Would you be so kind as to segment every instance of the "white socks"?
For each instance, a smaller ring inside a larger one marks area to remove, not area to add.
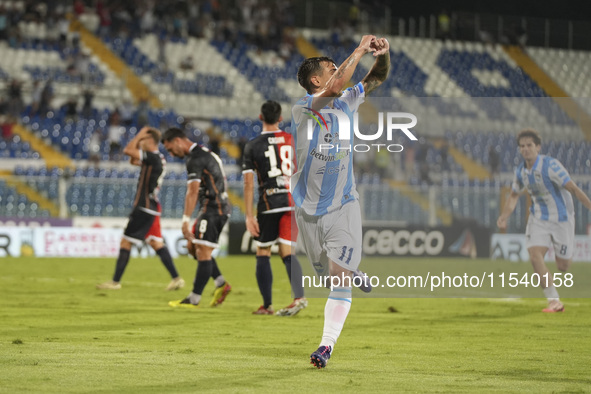
[[[214,279],[215,286],[218,287],[222,286],[225,282],[223,275],[220,275]]]
[[[543,288],[543,292],[546,297],[548,300],[549,301],[554,301],[552,300],[559,301],[559,295],[555,287],[554,286],[550,286],[544,289]]]
[[[324,317],[324,327],[323,334],[320,346],[330,346],[333,348],[341,332],[351,306],[351,287],[335,287],[330,293],[325,306]]]
[[[195,305],[199,304],[201,297],[201,295],[191,292],[188,297],[191,304]]]

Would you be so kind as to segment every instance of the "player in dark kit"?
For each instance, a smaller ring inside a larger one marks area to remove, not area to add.
[[[292,233],[292,227],[294,204],[289,188],[289,181],[294,164],[294,155],[291,135],[279,129],[279,124],[282,120],[280,103],[269,100],[262,105],[259,118],[263,123],[262,134],[247,143],[245,147],[243,159],[244,193],[246,208],[246,227],[258,242],[256,256],[256,276],[263,303],[253,314],[266,315],[273,315],[272,300],[272,285],[273,279],[270,261],[271,246],[277,242],[279,247],[279,254],[285,264],[295,300],[288,306],[276,312],[280,316],[292,316],[307,306],[302,285],[302,273],[300,263],[291,248],[297,237],[297,227]],[[257,207],[257,216],[253,216],[254,176],[256,171],[259,188],[259,199]]]
[[[123,152],[130,157],[131,164],[141,166],[141,170],[136,193],[133,203],[133,210],[129,217],[128,223],[121,241],[119,254],[113,280],[97,285],[97,289],[110,290],[117,290],[121,288],[121,278],[129,261],[131,244],[140,244],[145,240],[156,252],[173,279],[165,290],[176,290],[182,288],[185,282],[178,274],[168,249],[163,242],[160,225],[161,208],[158,199],[158,194],[161,182],[164,176],[165,159],[158,150],[158,146],[161,134],[158,130],[144,126],[139,132],[128,144]]]
[[[188,178],[182,222],[182,232],[188,243],[189,252],[198,261],[198,265],[192,291],[185,299],[169,302],[169,306],[192,308],[198,307],[202,293],[210,277],[214,279],[216,287],[210,306],[216,306],[222,303],[231,290],[231,286],[227,283],[222,275],[212,254],[213,250],[218,246],[218,240],[223,227],[229,218],[230,210],[226,189],[226,179],[220,158],[208,149],[190,141],[186,136],[183,131],[177,128],[170,128],[164,134],[162,140],[165,147],[171,155],[182,158],[187,157],[186,163]],[[200,209],[194,227],[190,228],[191,216],[197,205],[199,201]]]

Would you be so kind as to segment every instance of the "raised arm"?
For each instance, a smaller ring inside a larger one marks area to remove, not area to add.
[[[134,165],[141,165],[140,146],[140,141],[148,136],[147,132],[149,129],[149,127],[143,127],[134,137],[133,139],[129,141],[125,148],[124,147],[123,153],[130,156],[130,163]]]
[[[497,225],[501,230],[505,230],[507,226],[507,220],[514,210],[516,206],[519,197],[519,193],[515,192],[516,191],[511,191],[511,193],[507,199],[505,203],[501,213],[497,221]]]
[[[376,51],[371,47],[372,41],[375,40],[375,36],[371,35],[364,35],[361,40],[359,45],[353,52],[338,68],[330,70],[332,74],[323,89],[320,90],[314,94],[315,98],[313,105],[314,110],[315,109],[323,108],[333,97],[339,97],[351,78],[362,56],[370,52]],[[329,97],[329,101],[325,99]]]
[[[363,86],[366,94],[368,94],[374,90],[386,80],[390,70],[390,54],[388,41],[384,38],[376,38],[371,45],[374,50],[373,54],[376,58],[373,66],[366,76],[362,79]]]
[[[587,195],[571,180],[570,181],[566,183],[565,188],[567,190],[572,194],[589,210],[591,210],[591,201]]]

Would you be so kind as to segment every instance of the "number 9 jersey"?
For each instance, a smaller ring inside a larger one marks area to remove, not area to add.
[[[291,175],[294,168],[294,159],[292,140],[292,135],[281,130],[263,132],[258,136],[247,143],[244,150],[242,173],[256,172],[259,186],[258,190],[259,196],[257,209],[258,214],[279,212],[292,210],[294,205],[289,188]]]

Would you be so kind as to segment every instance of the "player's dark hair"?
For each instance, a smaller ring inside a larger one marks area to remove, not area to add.
[[[169,142],[174,139],[177,138],[187,138],[184,131],[178,128],[172,127],[174,128],[170,128],[165,131],[162,137],[162,142]]]
[[[322,67],[321,62],[327,62],[334,63],[334,60],[332,58],[323,56],[324,57],[314,57],[306,59],[299,67],[297,75],[298,81],[301,86],[309,93],[311,94],[313,89],[310,79],[312,76],[317,75],[322,72]]]
[[[261,107],[261,114],[265,123],[270,124],[274,124],[278,122],[281,115],[282,110],[281,106],[278,102],[271,100],[267,100]]]
[[[541,145],[541,138],[539,134],[536,130],[529,128],[521,130],[517,136],[517,142],[519,146],[519,144],[521,139],[524,138],[532,138],[533,141],[535,145]]]
[[[153,139],[156,144],[157,144],[160,142],[161,134],[159,130],[153,128],[149,128],[147,132],[149,136]]]

